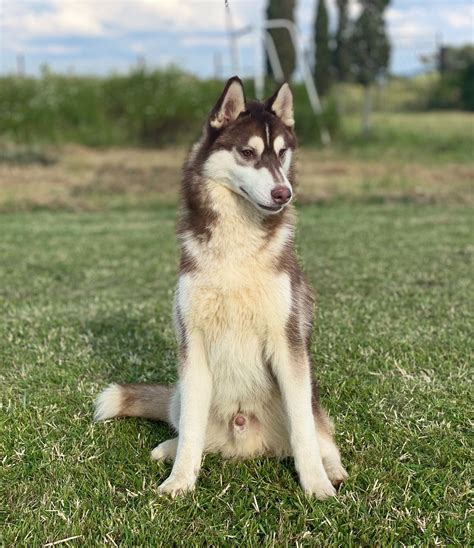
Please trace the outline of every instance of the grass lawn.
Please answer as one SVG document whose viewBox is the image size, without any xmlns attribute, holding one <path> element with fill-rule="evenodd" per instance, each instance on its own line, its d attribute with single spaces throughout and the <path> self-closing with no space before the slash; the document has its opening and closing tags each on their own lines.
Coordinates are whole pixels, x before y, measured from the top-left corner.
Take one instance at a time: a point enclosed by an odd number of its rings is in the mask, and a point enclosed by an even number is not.
<svg viewBox="0 0 474 548">
<path fill-rule="evenodd" d="M 299 488 L 292 460 L 261 459 L 248 462 L 226 462 L 215 456 L 206 457 L 195 494 L 174 500 L 158 497 L 157 487 L 170 471 L 170 465 L 152 463 L 149 450 L 171 434 L 166 426 L 142 420 L 120 420 L 97 424 L 92 423 L 92 399 L 110 381 L 174 381 L 176 350 L 171 327 L 171 303 L 177 260 L 174 236 L 175 208 L 171 205 L 106 211 L 6 213 L 0 217 L 0 357 L 3 399 L 1 443 L 6 514 L 2 546 L 35 546 L 64 540 L 70 546 L 107 544 L 132 546 L 211 545 L 386 545 L 392 543 L 428 545 L 472 545 L 472 532 L 468 525 L 470 462 L 468 411 L 469 364 L 472 360 L 473 306 L 473 271 L 472 210 L 466 205 L 421 205 L 417 203 L 334 203 L 323 207 L 314 204 L 299 207 L 299 254 L 318 294 L 313 352 L 325 404 L 336 423 L 338 440 L 350 477 L 335 500 L 320 502 L 306 498 Z"/>
</svg>

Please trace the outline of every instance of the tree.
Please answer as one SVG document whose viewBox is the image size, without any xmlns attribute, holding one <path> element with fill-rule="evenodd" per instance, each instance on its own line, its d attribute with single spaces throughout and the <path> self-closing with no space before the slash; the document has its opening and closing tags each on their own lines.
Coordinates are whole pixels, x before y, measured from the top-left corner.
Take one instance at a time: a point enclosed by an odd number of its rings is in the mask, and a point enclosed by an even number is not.
<svg viewBox="0 0 474 548">
<path fill-rule="evenodd" d="M 331 81 L 330 75 L 331 61 L 331 54 L 329 44 L 329 33 L 328 16 L 326 4 L 326 0 L 318 0 L 316 15 L 314 23 L 314 36 L 315 54 L 314 73 L 317 89 L 320 95 L 324 96 L 329 89 Z"/>
<path fill-rule="evenodd" d="M 474 46 L 469 44 L 467 45 L 463 45 L 459 47 L 449 46 L 441 46 L 438 53 L 438 69 L 441 75 L 448 73 L 453 73 L 462 70 L 470 64 L 474 62 Z"/>
<path fill-rule="evenodd" d="M 296 65 L 296 57 L 294 47 L 287 29 L 270 29 L 269 32 L 273 38 L 282 69 L 285 80 L 290 80 L 295 69 Z M 268 0 L 266 15 L 266 20 L 277 19 L 287 19 L 294 22 L 295 19 L 294 14 L 296 0 Z M 267 55 L 266 64 L 267 74 L 272 76 L 276 81 L 276 78 L 272 71 L 270 62 Z"/>
<path fill-rule="evenodd" d="M 350 62 L 348 42 L 348 25 L 349 21 L 348 16 L 348 0 L 337 0 L 338 16 L 338 24 L 334 42 L 336 42 L 333 57 L 333 67 L 335 76 L 338 81 L 343 82 L 348 80 L 350 72 Z"/>
<path fill-rule="evenodd" d="M 364 86 L 363 130 L 365 137 L 370 133 L 371 85 L 387 70 L 390 56 L 390 44 L 386 32 L 385 23 L 383 13 L 390 0 L 359 0 L 363 10 L 353 26 L 350 38 L 351 65 L 351 72 L 357 82 Z"/>
<path fill-rule="evenodd" d="M 465 45 L 458 47 L 446 46 L 442 46 L 437 55 L 438 67 L 440 74 L 439 80 L 435 83 L 430 93 L 428 100 L 428 106 L 431 108 L 444 108 L 474 110 L 474 46 L 470 45 Z"/>
</svg>

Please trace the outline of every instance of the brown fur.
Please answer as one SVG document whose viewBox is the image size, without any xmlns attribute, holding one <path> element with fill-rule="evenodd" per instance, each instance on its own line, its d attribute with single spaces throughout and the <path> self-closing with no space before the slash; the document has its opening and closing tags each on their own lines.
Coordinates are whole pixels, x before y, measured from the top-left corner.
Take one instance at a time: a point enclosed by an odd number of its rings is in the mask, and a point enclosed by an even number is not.
<svg viewBox="0 0 474 548">
<path fill-rule="evenodd" d="M 121 403 L 119 416 L 140 417 L 158 421 L 169 422 L 169 408 L 172 396 L 175 390 L 174 386 L 168 386 L 157 384 L 145 384 L 138 383 L 134 384 L 123 384 L 119 385 L 121 389 Z"/>
</svg>

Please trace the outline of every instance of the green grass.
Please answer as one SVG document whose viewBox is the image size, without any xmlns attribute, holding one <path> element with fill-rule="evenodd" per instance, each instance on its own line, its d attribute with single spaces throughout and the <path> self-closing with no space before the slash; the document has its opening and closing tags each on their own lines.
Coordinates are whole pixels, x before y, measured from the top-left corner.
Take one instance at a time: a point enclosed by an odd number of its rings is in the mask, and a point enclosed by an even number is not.
<svg viewBox="0 0 474 548">
<path fill-rule="evenodd" d="M 171 303 L 177 260 L 174 236 L 175 210 L 171 207 L 123 212 L 5 214 L 0 219 L 0 354 L 4 407 L 1 438 L 6 515 L 2 546 L 36 546 L 72 537 L 69 546 L 112 544 L 131 546 L 212 545 L 305 545 L 321 546 L 473 544 L 468 521 L 469 479 L 473 476 L 468 439 L 469 375 L 473 333 L 472 210 L 461 207 L 427 207 L 399 205 L 362 205 L 300 208 L 299 253 L 318 294 L 313 351 L 324 403 L 337 423 L 337 437 L 350 477 L 335 501 L 319 502 L 305 498 L 298 485 L 292 461 L 265 459 L 247 462 L 225 462 L 216 456 L 206 457 L 195 494 L 176 500 L 158 497 L 157 487 L 170 471 L 170 465 L 151 463 L 149 450 L 170 435 L 167 427 L 142 420 L 119 420 L 94 425 L 91 417 L 93 397 L 109 381 L 174 381 L 176 352 L 171 326 Z"/>
<path fill-rule="evenodd" d="M 372 114 L 372 133 L 368 139 L 363 137 L 361 131 L 361 117 L 353 115 L 344 118 L 344 137 L 340 143 L 336 143 L 341 152 L 351 157 L 372 159 L 377 158 L 382 160 L 397 159 L 401 162 L 415 162 L 428 165 L 450 162 L 472 164 L 474 149 L 474 114 L 465 112 L 447 111 L 411 113 L 384 113 L 376 112 Z"/>
</svg>

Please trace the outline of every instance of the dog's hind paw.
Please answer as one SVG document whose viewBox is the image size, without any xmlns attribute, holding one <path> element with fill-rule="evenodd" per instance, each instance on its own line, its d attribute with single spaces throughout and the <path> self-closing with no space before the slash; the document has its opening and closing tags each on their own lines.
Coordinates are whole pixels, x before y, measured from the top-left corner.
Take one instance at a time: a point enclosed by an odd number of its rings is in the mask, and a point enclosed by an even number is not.
<svg viewBox="0 0 474 548">
<path fill-rule="evenodd" d="M 175 438 L 164 441 L 152 450 L 151 455 L 152 460 L 161 461 L 167 461 L 174 460 L 176 457 L 178 438 Z"/>
<path fill-rule="evenodd" d="M 334 487 L 338 488 L 348 477 L 348 474 L 343 465 L 339 462 L 330 463 L 324 462 L 325 469 L 329 479 Z"/>
</svg>

